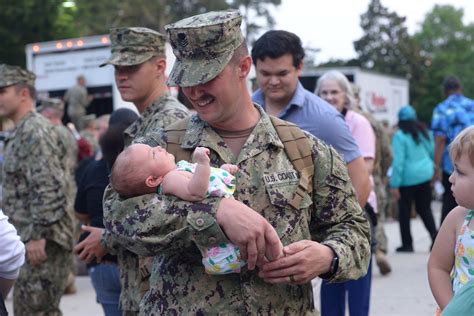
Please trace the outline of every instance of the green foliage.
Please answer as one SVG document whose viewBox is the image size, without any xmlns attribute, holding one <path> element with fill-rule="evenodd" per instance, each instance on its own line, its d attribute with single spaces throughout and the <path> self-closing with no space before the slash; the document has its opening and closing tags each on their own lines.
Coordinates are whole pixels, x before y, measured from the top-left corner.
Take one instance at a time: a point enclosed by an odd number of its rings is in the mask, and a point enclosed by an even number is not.
<svg viewBox="0 0 474 316">
<path fill-rule="evenodd" d="M 230 0 L 230 6 L 234 8 L 239 9 L 243 16 L 243 20 L 245 35 L 248 43 L 254 43 L 258 35 L 262 29 L 271 29 L 275 25 L 275 21 L 272 16 L 270 9 L 270 5 L 277 6 L 281 4 L 281 0 Z"/>
<path fill-rule="evenodd" d="M 372 0 L 369 5 L 367 12 L 362 15 L 360 24 L 365 34 L 358 40 L 354 42 L 355 49 L 358 54 L 360 63 L 364 68 L 376 71 L 381 73 L 399 76 L 409 79 L 411 83 L 410 88 L 410 99 L 413 106 L 418 107 L 419 101 L 426 92 L 423 83 L 425 81 L 426 63 L 426 58 L 421 52 L 421 47 L 409 34 L 405 25 L 405 17 L 398 16 L 395 12 L 391 12 L 381 4 L 380 0 Z"/>
<path fill-rule="evenodd" d="M 114 27 L 133 26 L 141 26 L 146 27 L 163 32 L 166 24 L 176 21 L 189 16 L 214 10 L 220 10 L 227 9 L 229 6 L 225 0 L 126 0 L 122 1 L 108 0 L 77 0 L 76 3 L 77 8 L 76 25 L 82 36 L 108 33 L 110 28 Z"/>
<path fill-rule="evenodd" d="M 431 113 L 436 104 L 444 99 L 441 85 L 444 77 L 448 75 L 455 75 L 459 77 L 463 84 L 465 94 L 469 97 L 474 97 L 474 78 L 472 75 L 472 71 L 474 64 L 474 25 L 472 24 L 465 26 L 462 20 L 464 13 L 463 9 L 457 9 L 449 5 L 435 5 L 433 9 L 426 15 L 419 31 L 414 37 L 421 47 L 422 52 L 429 60 L 426 72 L 426 77 L 430 79 L 424 84 L 424 89 L 429 92 L 419 102 L 423 117 L 431 118 Z"/>
<path fill-rule="evenodd" d="M 57 21 L 62 0 L 0 0 L 0 21 L 2 21 L 0 28 L 0 37 L 2 40 L 0 47 L 0 62 L 24 66 L 26 62 L 25 57 L 25 45 L 28 43 L 51 40 L 57 38 L 57 28 L 61 26 Z M 62 34 L 68 36 L 66 29 L 62 29 Z"/>
</svg>

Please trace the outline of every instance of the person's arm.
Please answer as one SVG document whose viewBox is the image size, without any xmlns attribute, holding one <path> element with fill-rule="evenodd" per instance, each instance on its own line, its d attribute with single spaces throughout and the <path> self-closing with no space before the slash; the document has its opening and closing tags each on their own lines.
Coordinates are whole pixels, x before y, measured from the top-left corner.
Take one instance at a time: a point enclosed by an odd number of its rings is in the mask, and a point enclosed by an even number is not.
<svg viewBox="0 0 474 316">
<path fill-rule="evenodd" d="M 458 223 L 462 223 L 462 222 L 467 210 L 461 207 L 457 207 L 450 212 L 449 212 L 446 218 L 443 222 L 435 241 L 428 262 L 428 279 L 432 293 L 439 307 L 443 310 L 452 298 L 453 294 L 452 281 L 450 275 L 452 269 L 455 261 L 454 252 L 456 241 Z"/>
<path fill-rule="evenodd" d="M 193 161 L 196 161 L 196 167 L 194 173 L 191 173 L 184 171 L 173 170 L 164 176 L 161 186 L 164 194 L 170 194 L 178 197 L 186 201 L 199 201 L 205 198 L 206 196 L 209 185 L 211 169 L 209 155 L 209 149 L 202 147 L 197 147 L 193 154 Z"/>
<path fill-rule="evenodd" d="M 441 135 L 437 135 L 435 138 L 434 162 L 435 166 L 435 172 L 433 177 L 433 181 L 437 180 L 441 181 L 442 176 L 441 167 L 441 162 L 443 154 L 446 144 L 446 137 Z"/>
<path fill-rule="evenodd" d="M 25 164 L 29 169 L 26 173 L 31 175 L 28 182 L 29 192 L 29 201 L 30 213 L 32 217 L 32 225 L 26 230 L 31 233 L 25 237 L 28 261 L 33 265 L 41 265 L 47 258 L 45 250 L 46 239 L 51 239 L 58 238 L 58 234 L 54 231 L 58 229 L 57 224 L 66 215 L 66 211 L 65 178 L 58 146 L 57 134 L 51 129 L 41 126 L 35 130 L 25 131 L 24 137 L 28 136 L 28 143 L 24 144 L 30 151 Z"/>
<path fill-rule="evenodd" d="M 8 222 L 8 219 L 0 209 L 0 287 L 0 291 L 3 297 L 5 298 L 14 283 L 14 280 L 18 277 L 19 271 L 25 260 L 25 248 L 13 225 Z"/>
<path fill-rule="evenodd" d="M 392 169 L 389 181 L 389 183 L 391 190 L 391 194 L 394 199 L 397 200 L 400 198 L 399 187 L 401 187 L 403 170 L 405 162 L 406 150 L 406 146 L 404 145 L 403 136 L 401 132 L 396 132 L 392 139 L 393 158 L 392 163 Z"/>
<path fill-rule="evenodd" d="M 371 185 L 366 163 L 361 155 L 347 164 L 347 168 L 349 176 L 355 191 L 359 205 L 362 207 L 366 205 L 371 189 Z"/>
<path fill-rule="evenodd" d="M 291 283 L 302 284 L 307 283 L 314 278 L 332 272 L 328 276 L 329 281 L 342 281 L 359 278 L 367 273 L 370 256 L 370 227 L 357 200 L 347 172 L 346 165 L 335 151 L 318 142 L 313 149 L 316 157 L 313 196 L 313 213 L 311 217 L 310 228 L 312 240 L 302 240 L 286 246 L 284 250 L 286 256 L 275 261 L 265 264 L 261 270 L 260 276 L 270 283 Z M 338 267 L 336 271 L 329 271 L 336 255 L 338 259 Z M 294 282 L 288 278 L 293 275 Z"/>
</svg>

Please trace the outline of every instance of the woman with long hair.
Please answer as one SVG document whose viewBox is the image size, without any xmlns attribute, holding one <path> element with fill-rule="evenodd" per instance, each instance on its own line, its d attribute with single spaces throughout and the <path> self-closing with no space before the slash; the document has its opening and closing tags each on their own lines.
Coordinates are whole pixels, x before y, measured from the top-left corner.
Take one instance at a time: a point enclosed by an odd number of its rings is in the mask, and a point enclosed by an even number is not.
<svg viewBox="0 0 474 316">
<path fill-rule="evenodd" d="M 416 112 L 412 106 L 406 105 L 400 109 L 398 115 L 399 121 L 398 126 L 398 130 L 394 135 L 392 141 L 393 156 L 392 169 L 390 180 L 391 193 L 394 199 L 398 201 L 400 231 L 401 235 L 402 245 L 395 250 L 398 252 L 414 252 L 413 242 L 410 230 L 410 218 L 413 200 L 415 203 L 416 211 L 420 216 L 433 242 L 434 242 L 437 232 L 431 208 L 431 182 L 434 172 L 434 143 L 433 138 L 424 124 L 417 120 Z"/>
</svg>

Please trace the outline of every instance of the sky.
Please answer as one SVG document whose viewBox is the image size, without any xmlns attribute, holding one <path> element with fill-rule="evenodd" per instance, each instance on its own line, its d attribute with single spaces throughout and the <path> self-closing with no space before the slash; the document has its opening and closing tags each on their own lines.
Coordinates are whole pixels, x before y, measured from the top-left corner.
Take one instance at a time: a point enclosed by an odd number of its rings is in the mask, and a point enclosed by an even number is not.
<svg viewBox="0 0 474 316">
<path fill-rule="evenodd" d="M 316 57 L 316 63 L 324 62 L 330 59 L 348 59 L 357 57 L 352 42 L 362 37 L 363 32 L 360 26 L 360 15 L 367 11 L 370 0 L 282 0 L 282 4 L 274 10 L 274 15 L 277 24 L 275 29 L 282 29 L 296 33 L 302 40 L 304 47 L 310 46 L 321 50 Z M 382 5 L 402 16 L 407 18 L 405 23 L 411 35 L 420 29 L 420 25 L 426 15 L 436 4 L 443 5 L 449 4 L 455 7 L 464 9 L 464 24 L 474 23 L 474 0 L 381 0 Z"/>
</svg>

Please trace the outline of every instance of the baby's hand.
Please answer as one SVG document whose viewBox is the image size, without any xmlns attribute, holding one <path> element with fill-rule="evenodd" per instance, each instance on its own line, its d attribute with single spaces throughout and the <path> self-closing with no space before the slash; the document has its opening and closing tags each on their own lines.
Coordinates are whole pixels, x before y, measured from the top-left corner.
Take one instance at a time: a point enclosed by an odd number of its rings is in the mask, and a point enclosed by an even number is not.
<svg viewBox="0 0 474 316">
<path fill-rule="evenodd" d="M 210 161 L 209 154 L 210 156 L 210 152 L 208 148 L 202 147 L 196 147 L 193 153 L 193 158 L 192 156 L 193 161 L 194 161 L 199 164 L 205 164 L 209 165 Z"/>
<path fill-rule="evenodd" d="M 238 167 L 237 165 L 229 164 L 223 164 L 220 168 L 225 170 L 231 174 L 233 175 L 238 172 Z"/>
</svg>

